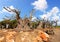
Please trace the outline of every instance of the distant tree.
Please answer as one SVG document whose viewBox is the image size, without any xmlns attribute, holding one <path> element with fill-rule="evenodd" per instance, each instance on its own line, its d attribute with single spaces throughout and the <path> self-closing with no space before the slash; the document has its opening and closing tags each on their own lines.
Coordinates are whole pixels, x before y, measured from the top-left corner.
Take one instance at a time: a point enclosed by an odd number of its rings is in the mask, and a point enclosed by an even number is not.
<svg viewBox="0 0 60 42">
<path fill-rule="evenodd" d="M 1 29 L 3 25 L 5 27 L 3 28 L 9 29 L 16 28 L 17 24 L 17 20 L 4 20 L 0 22 L 0 27 Z"/>
<path fill-rule="evenodd" d="M 57 25 L 58 20 L 55 21 L 56 25 L 54 26 L 58 26 Z"/>
<path fill-rule="evenodd" d="M 16 28 L 17 26 L 17 20 L 11 20 L 11 26 L 12 28 Z"/>
</svg>

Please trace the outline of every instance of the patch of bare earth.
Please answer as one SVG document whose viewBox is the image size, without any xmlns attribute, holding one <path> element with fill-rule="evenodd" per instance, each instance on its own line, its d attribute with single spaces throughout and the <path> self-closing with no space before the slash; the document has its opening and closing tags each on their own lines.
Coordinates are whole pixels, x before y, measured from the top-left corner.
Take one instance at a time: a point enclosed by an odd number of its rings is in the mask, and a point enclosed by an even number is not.
<svg viewBox="0 0 60 42">
<path fill-rule="evenodd" d="M 41 32 L 42 32 L 42 35 L 45 35 L 44 32 L 40 30 L 32 30 L 32 31 L 20 31 L 20 32 L 17 32 L 13 30 L 10 30 L 10 29 L 8 30 L 3 29 L 3 30 L 0 30 L 0 42 L 43 42 L 43 40 L 46 40 L 47 41 L 47 38 L 46 37 L 43 39 L 41 37 L 43 37 L 43 36 L 41 36 Z M 41 37 L 40 36 L 41 36 Z M 45 39 L 46 38 L 46 39 Z"/>
<path fill-rule="evenodd" d="M 60 42 L 60 29 L 58 28 L 56 29 L 54 29 L 55 34 L 54 35 L 50 35 L 50 39 L 51 37 L 50 42 Z"/>
</svg>

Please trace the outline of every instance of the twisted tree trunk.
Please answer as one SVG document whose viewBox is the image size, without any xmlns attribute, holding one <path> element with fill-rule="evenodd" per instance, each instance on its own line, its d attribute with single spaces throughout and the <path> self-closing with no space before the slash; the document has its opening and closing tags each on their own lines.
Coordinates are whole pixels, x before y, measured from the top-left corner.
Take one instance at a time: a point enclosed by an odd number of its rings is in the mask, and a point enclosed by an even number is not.
<svg viewBox="0 0 60 42">
<path fill-rule="evenodd" d="M 20 16 L 18 15 L 20 15 L 20 11 L 16 9 L 12 9 L 9 7 L 5 7 L 3 8 L 9 12 L 14 12 L 16 15 L 16 19 L 18 23 L 17 22 L 17 27 L 15 28 L 20 28 L 17 30 L 22 30 L 24 28 L 29 28 L 28 23 L 28 19 L 24 20 L 22 20 Z M 23 22 L 24 22 L 24 23 L 23 24 Z"/>
</svg>

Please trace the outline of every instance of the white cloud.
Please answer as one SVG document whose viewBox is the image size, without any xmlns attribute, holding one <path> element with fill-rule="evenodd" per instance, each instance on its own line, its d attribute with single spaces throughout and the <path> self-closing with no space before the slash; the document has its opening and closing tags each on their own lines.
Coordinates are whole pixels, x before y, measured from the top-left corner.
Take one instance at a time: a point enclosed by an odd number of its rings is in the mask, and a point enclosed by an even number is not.
<svg viewBox="0 0 60 42">
<path fill-rule="evenodd" d="M 10 6 L 11 9 L 16 9 L 12 6 Z"/>
<path fill-rule="evenodd" d="M 60 11 L 58 7 L 53 7 L 51 11 L 50 9 L 50 11 L 45 13 L 46 14 L 40 15 L 41 18 L 45 17 L 47 19 L 48 18 L 55 17 L 53 18 L 59 17 L 57 15 Z"/>
<path fill-rule="evenodd" d="M 9 12 L 3 8 L 2 11 L 3 12 Z"/>
<path fill-rule="evenodd" d="M 41 18 L 46 20 L 49 19 L 47 20 L 52 20 L 57 21 L 58 19 L 58 25 L 60 25 L 60 15 L 59 17 L 60 9 L 57 7 L 53 7 L 50 11 L 45 13 L 42 15 L 40 15 Z M 45 18 L 44 19 L 44 17 L 45 17 Z"/>
<path fill-rule="evenodd" d="M 16 9 L 12 6 L 8 6 L 10 7 L 8 8 L 6 9 L 11 10 L 9 8 L 13 9 Z M 3 8 L 4 9 L 1 11 L 6 12 L 8 11 Z"/>
<path fill-rule="evenodd" d="M 4 9 L 3 8 L 0 12 L 0 14 L 5 13 L 3 12 L 8 12 Z"/>
<path fill-rule="evenodd" d="M 41 18 L 47 20 L 47 18 L 48 18 L 46 14 L 42 15 L 40 15 Z"/>
<path fill-rule="evenodd" d="M 32 3 L 32 4 L 34 7 L 34 9 L 42 11 L 43 13 L 44 14 L 40 15 L 40 18 L 47 20 L 47 19 L 51 21 L 52 20 L 56 21 L 57 19 L 58 21 L 58 25 L 60 25 L 60 9 L 58 7 L 54 7 L 49 11 L 46 12 L 46 10 L 48 7 L 48 5 L 47 0 L 38 0 Z"/>
<path fill-rule="evenodd" d="M 7 13 L 12 15 L 10 16 L 14 16 L 15 17 L 14 15 L 16 14 L 12 12 L 9 12 L 3 8 L 0 12 L 0 14 L 1 14 Z M 12 9 L 14 9 L 14 7 L 12 6 L 8 6 Z M 2 17 L 2 21 L 3 19 L 5 17 Z M 6 17 L 6 19 L 10 19 L 8 18 Z M 3 16 L 8 15 L 6 14 Z M 9 10 L 8 7 L 7 9 Z M 12 17 L 12 18 L 13 18 L 14 17 Z M 0 21 L 1 21 L 1 20 L 0 19 Z"/>
<path fill-rule="evenodd" d="M 58 7 L 53 7 L 50 13 L 52 14 L 56 14 L 60 11 Z"/>
<path fill-rule="evenodd" d="M 6 12 L 10 14 L 15 14 L 12 12 L 9 12 L 3 8 L 1 12 L 3 13 Z M 8 6 L 10 7 L 6 9 L 8 9 L 10 11 L 10 9 L 9 8 L 14 9 L 16 9 L 12 6 Z"/>
<path fill-rule="evenodd" d="M 31 20 L 31 21 L 35 21 L 36 23 L 37 18 L 33 16 Z"/>
<path fill-rule="evenodd" d="M 55 15 L 51 18 L 55 21 L 58 21 L 59 20 L 59 16 Z"/>
<path fill-rule="evenodd" d="M 32 3 L 32 4 L 34 7 L 34 9 L 42 11 L 45 11 L 47 8 L 48 7 L 47 2 L 46 0 L 38 0 Z"/>
</svg>

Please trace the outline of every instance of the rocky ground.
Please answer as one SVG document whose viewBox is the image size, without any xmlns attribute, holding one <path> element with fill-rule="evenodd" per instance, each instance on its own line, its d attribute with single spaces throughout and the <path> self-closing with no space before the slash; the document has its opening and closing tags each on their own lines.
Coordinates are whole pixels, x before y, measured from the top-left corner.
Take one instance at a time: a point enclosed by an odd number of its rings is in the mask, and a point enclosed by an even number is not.
<svg viewBox="0 0 60 42">
<path fill-rule="evenodd" d="M 0 42 L 43 42 L 42 38 L 40 37 L 41 35 L 41 30 L 36 30 L 38 29 L 31 31 L 23 31 L 17 32 L 13 30 L 9 29 L 9 30 L 2 29 L 4 30 L 0 30 Z M 53 35 L 49 35 L 49 41 L 47 42 L 60 42 L 60 29 L 54 29 L 55 34 Z M 46 40 L 48 38 L 43 39 Z M 44 32 L 43 31 L 43 33 L 44 33 Z"/>
</svg>

